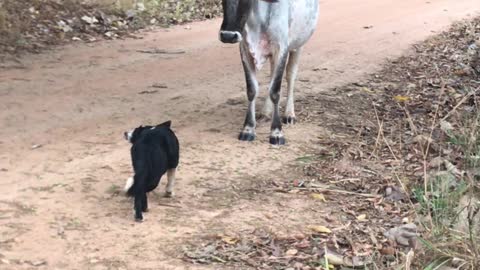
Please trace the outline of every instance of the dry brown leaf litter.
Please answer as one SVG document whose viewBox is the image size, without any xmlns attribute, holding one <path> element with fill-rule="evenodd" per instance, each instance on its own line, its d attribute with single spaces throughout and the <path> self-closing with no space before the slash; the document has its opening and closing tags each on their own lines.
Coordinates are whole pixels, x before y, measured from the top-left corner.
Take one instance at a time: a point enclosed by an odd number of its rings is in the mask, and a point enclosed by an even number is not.
<svg viewBox="0 0 480 270">
<path fill-rule="evenodd" d="M 414 46 L 410 54 L 392 61 L 385 66 L 381 72 L 373 75 L 365 82 L 357 83 L 336 89 L 332 95 L 310 95 L 298 100 L 300 121 L 320 124 L 331 132 L 329 136 L 319 136 L 313 157 L 309 156 L 307 164 L 303 166 L 303 180 L 289 180 L 283 183 L 273 182 L 263 188 L 271 191 L 288 193 L 323 202 L 322 206 L 332 211 L 326 218 L 329 224 L 305 224 L 301 234 L 284 236 L 281 232 L 258 230 L 237 235 L 235 243 L 227 243 L 221 239 L 207 240 L 202 245 L 190 246 L 185 253 L 185 259 L 193 263 L 233 265 L 261 269 L 324 269 L 325 250 L 332 250 L 333 261 L 341 257 L 343 267 L 353 266 L 347 262 L 355 261 L 370 265 L 370 269 L 393 269 L 402 265 L 415 266 L 415 252 L 409 250 L 419 247 L 416 237 L 421 231 L 412 223 L 420 221 L 415 213 L 416 202 L 411 189 L 422 182 L 424 178 L 440 172 L 450 173 L 457 179 L 467 173 L 475 177 L 480 175 L 477 171 L 462 172 L 464 155 L 460 147 L 448 143 L 447 131 L 459 129 L 465 115 L 476 115 L 480 82 L 480 18 L 456 24 L 451 29 Z"/>
<path fill-rule="evenodd" d="M 101 39 L 113 39 L 131 37 L 136 30 L 155 25 L 165 26 L 192 21 L 212 18 L 220 14 L 220 1 L 178 1 L 168 0 L 154 1 L 148 6 L 138 4 L 127 10 L 120 10 L 110 6 L 93 5 L 79 0 L 1 0 L 0 5 L 0 54 L 18 54 L 22 52 L 38 52 L 51 46 L 75 41 L 94 42 Z"/>
</svg>

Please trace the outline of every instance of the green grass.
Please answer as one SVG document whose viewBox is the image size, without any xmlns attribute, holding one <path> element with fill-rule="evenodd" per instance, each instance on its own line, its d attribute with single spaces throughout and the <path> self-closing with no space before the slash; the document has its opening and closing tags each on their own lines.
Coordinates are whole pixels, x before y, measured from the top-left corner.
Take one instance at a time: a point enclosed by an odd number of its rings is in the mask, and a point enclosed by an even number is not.
<svg viewBox="0 0 480 270">
<path fill-rule="evenodd" d="M 449 266 L 454 260 L 457 262 L 456 269 L 480 269 L 480 249 L 477 243 L 480 242 L 480 227 L 478 215 L 480 205 L 473 203 L 479 195 L 477 190 L 479 181 L 476 173 L 480 167 L 480 157 L 479 114 L 463 116 L 463 120 L 456 121 L 456 128 L 447 132 L 446 148 L 456 153 L 456 160 L 449 160 L 450 164 L 462 164 L 462 168 L 456 168 L 467 173 L 460 175 L 449 168 L 438 172 L 432 177 L 426 177 L 428 182 L 420 187 L 414 188 L 413 193 L 419 205 L 417 213 L 425 218 L 424 225 L 426 232 L 421 242 L 426 249 L 425 258 L 427 262 L 423 268 L 425 270 L 439 269 L 442 265 Z"/>
</svg>

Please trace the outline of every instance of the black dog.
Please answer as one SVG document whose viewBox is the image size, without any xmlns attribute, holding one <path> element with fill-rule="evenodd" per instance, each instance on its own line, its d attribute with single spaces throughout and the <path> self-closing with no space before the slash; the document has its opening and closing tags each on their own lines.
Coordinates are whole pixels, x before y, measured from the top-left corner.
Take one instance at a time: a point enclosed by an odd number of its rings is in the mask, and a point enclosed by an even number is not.
<svg viewBox="0 0 480 270">
<path fill-rule="evenodd" d="M 125 188 L 126 195 L 134 197 L 135 220 L 139 222 L 143 220 L 142 212 L 146 212 L 148 208 L 147 197 L 146 193 L 155 189 L 158 185 L 162 176 L 167 172 L 168 183 L 166 189 L 165 197 L 172 197 L 175 178 L 175 174 L 179 161 L 179 146 L 178 139 L 170 128 L 171 120 L 156 126 L 141 126 L 136 128 L 129 132 L 125 132 L 125 139 L 132 143 L 131 152 L 131 156 L 134 172 L 134 178 L 130 177 L 127 181 Z"/>
</svg>

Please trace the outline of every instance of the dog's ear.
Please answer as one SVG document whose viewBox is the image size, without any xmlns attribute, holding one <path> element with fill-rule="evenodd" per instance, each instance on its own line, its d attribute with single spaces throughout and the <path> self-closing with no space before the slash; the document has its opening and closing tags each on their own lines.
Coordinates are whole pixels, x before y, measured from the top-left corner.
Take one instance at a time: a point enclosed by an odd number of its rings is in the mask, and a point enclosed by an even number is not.
<svg viewBox="0 0 480 270">
<path fill-rule="evenodd" d="M 171 127 L 171 121 L 169 121 L 171 120 L 167 121 L 163 123 L 158 125 L 159 126 L 165 126 L 169 128 Z"/>
</svg>

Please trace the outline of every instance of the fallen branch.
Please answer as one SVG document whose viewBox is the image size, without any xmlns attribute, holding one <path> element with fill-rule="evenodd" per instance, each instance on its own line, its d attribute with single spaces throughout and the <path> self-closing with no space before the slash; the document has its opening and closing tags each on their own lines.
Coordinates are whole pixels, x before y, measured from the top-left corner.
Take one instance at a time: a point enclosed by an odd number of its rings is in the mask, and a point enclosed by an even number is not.
<svg viewBox="0 0 480 270">
<path fill-rule="evenodd" d="M 473 95 L 475 94 L 476 90 L 466 94 L 457 104 L 457 105 L 442 118 L 441 121 L 445 121 L 448 118 L 469 98 Z"/>
<path fill-rule="evenodd" d="M 138 50 L 136 51 L 140 53 L 157 54 L 183 54 L 187 52 L 183 50 L 169 50 L 154 48 L 155 49 L 145 50 Z"/>
<path fill-rule="evenodd" d="M 139 94 L 153 94 L 158 93 L 158 90 L 145 90 L 138 93 Z"/>
<path fill-rule="evenodd" d="M 333 189 L 326 187 L 313 186 L 311 187 L 299 187 L 296 189 L 301 190 L 305 190 L 320 191 L 337 193 L 342 194 L 353 195 L 365 197 L 370 198 L 379 198 L 383 196 L 381 195 L 370 194 L 364 193 L 360 193 L 343 190 Z M 288 193 L 288 191 L 284 189 L 274 189 L 275 192 Z"/>
</svg>

